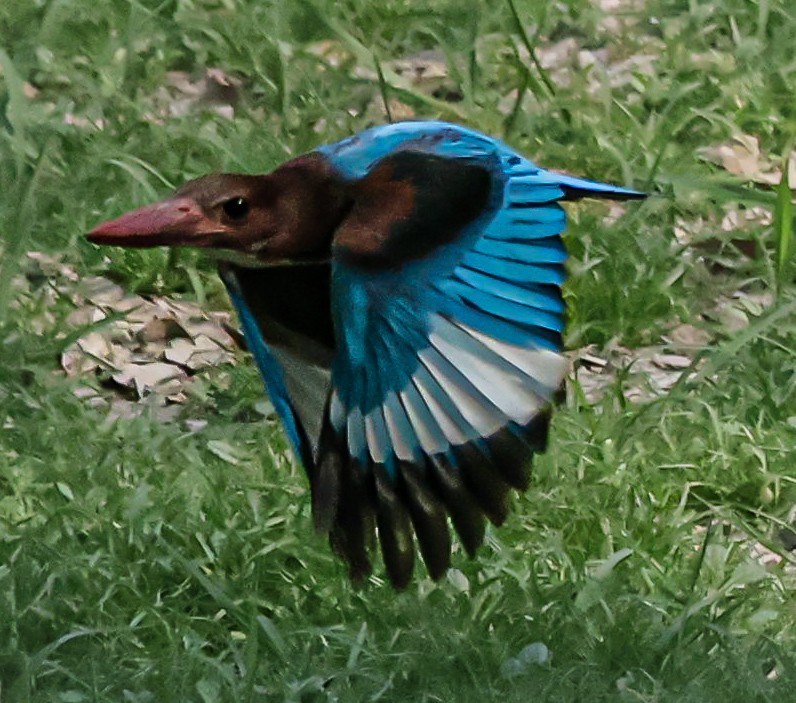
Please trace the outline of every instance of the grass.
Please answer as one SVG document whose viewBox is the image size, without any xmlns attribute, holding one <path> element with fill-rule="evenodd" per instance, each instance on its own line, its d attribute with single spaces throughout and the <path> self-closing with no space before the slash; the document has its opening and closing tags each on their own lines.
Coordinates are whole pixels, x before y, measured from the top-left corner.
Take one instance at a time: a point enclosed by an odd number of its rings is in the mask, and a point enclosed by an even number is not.
<svg viewBox="0 0 796 703">
<path fill-rule="evenodd" d="M 796 688 L 793 557 L 776 540 L 796 499 L 793 449 L 796 439 L 796 292 L 793 285 L 791 207 L 786 191 L 754 188 L 699 158 L 697 150 L 742 132 L 757 135 L 766 154 L 785 155 L 793 142 L 796 17 L 786 0 L 647 0 L 623 30 L 606 30 L 596 3 L 574 0 L 558 4 L 473 2 L 471 13 L 455 2 L 228 2 L 98 3 L 81 0 L 41 3 L 13 0 L 0 5 L 0 227 L 0 698 L 4 701 L 483 701 L 786 701 Z M 149 416 L 112 422 L 73 395 L 74 383 L 57 372 L 73 295 L 28 268 L 27 250 L 59 253 L 84 275 L 110 275 L 130 289 L 207 298 L 208 307 L 226 306 L 211 264 L 192 253 L 98 251 L 81 239 L 94 222 L 165 194 L 171 185 L 212 170 L 266 171 L 288 157 L 362 128 L 376 119 L 382 95 L 402 101 L 420 116 L 458 120 L 504 138 L 546 166 L 654 190 L 657 196 L 608 225 L 602 204 L 571 206 L 570 344 L 651 344 L 681 321 L 708 328 L 716 340 L 669 395 L 644 405 L 628 404 L 620 377 L 599 402 L 587 404 L 575 388 L 556 416 L 550 452 L 536 462 L 535 484 L 473 562 L 457 554 L 453 575 L 436 586 L 423 578 L 396 595 L 377 578 L 361 592 L 352 589 L 323 541 L 313 536 L 304 477 L 288 458 L 280 429 L 253 412 L 262 388 L 250 364 L 230 368 L 228 387 L 208 378 L 188 401 L 188 414 L 209 422 L 197 432 Z M 244 81 L 234 123 L 208 111 L 151 121 L 167 71 L 221 66 Z M 532 49 L 572 36 L 585 49 L 609 48 L 617 59 L 655 53 L 651 68 L 616 86 L 602 69 L 572 71 L 567 86 L 525 54 L 521 26 Z M 397 82 L 389 59 L 430 47 L 444 51 L 458 100 L 452 103 Z M 745 329 L 733 332 L 706 317 L 719 295 L 780 293 Z M 777 213 L 775 224 L 725 232 L 719 225 L 726 212 L 759 205 Z M 337 65 L 323 64 L 307 47 L 325 39 L 346 47 Z M 756 541 L 782 554 L 783 562 L 767 569 L 749 554 Z M 694 245 L 674 241 L 675 224 L 702 222 Z M 755 255 L 745 256 L 734 240 L 752 241 Z M 382 83 L 353 67 L 381 69 Z M 64 116 L 86 119 L 86 127 L 69 126 Z M 40 91 L 35 101 L 25 95 L 25 81 Z"/>
</svg>

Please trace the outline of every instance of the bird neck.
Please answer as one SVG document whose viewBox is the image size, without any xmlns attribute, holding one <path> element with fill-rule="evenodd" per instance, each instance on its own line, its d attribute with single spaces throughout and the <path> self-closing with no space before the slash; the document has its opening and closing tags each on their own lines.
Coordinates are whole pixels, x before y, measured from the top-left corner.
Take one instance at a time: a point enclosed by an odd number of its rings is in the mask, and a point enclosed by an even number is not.
<svg viewBox="0 0 796 703">
<path fill-rule="evenodd" d="M 330 260 L 331 246 L 335 231 L 351 209 L 352 201 L 343 182 L 321 154 L 310 153 L 286 163 L 267 176 L 279 194 L 277 209 L 278 225 L 276 234 L 263 241 L 263 248 L 257 254 L 262 263 L 269 264 L 292 264 L 296 265 Z"/>
</svg>

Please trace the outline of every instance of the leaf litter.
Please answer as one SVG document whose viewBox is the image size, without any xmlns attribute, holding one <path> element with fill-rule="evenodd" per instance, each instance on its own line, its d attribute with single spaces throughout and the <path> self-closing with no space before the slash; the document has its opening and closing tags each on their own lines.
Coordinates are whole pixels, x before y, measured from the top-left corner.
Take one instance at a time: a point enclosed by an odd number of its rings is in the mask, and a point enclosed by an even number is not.
<svg viewBox="0 0 796 703">
<path fill-rule="evenodd" d="M 27 256 L 32 269 L 20 280 L 47 276 L 51 281 L 52 289 L 70 301 L 74 308 L 66 319 L 68 328 L 62 333 L 64 337 L 86 327 L 86 331 L 65 348 L 60 357 L 61 369 L 67 376 L 82 381 L 74 390 L 75 395 L 94 407 L 107 407 L 111 417 L 134 417 L 146 408 L 154 408 L 157 417 L 164 420 L 177 418 L 193 384 L 198 377 L 218 368 L 235 363 L 239 337 L 228 311 L 206 311 L 194 302 L 159 296 L 147 297 L 129 293 L 110 279 L 100 276 L 80 278 L 75 270 L 58 257 L 31 251 Z M 16 285 L 23 290 L 31 281 L 21 280 Z M 42 325 L 52 326 L 56 321 L 48 317 Z"/>
</svg>

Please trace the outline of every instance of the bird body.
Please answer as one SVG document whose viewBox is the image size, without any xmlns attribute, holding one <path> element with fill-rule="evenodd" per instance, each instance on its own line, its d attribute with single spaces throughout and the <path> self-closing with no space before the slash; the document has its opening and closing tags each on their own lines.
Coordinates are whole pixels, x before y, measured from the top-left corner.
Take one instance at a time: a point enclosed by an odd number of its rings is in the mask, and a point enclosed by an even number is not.
<svg viewBox="0 0 796 703">
<path fill-rule="evenodd" d="M 561 352 L 566 254 L 560 236 L 567 219 L 559 201 L 583 197 L 642 198 L 642 193 L 544 170 L 503 143 L 467 128 L 441 122 L 406 122 L 373 128 L 298 158 L 263 176 L 214 175 L 191 181 L 162 203 L 146 206 L 95 228 L 88 236 L 93 242 L 126 246 L 189 245 L 230 250 L 247 258 L 224 261 L 218 269 L 239 315 L 246 340 L 293 447 L 311 479 L 315 528 L 328 534 L 355 581 L 370 573 L 369 543 L 375 527 L 389 579 L 398 588 L 407 585 L 414 567 L 413 532 L 431 577 L 438 578 L 449 566 L 448 516 L 470 555 L 483 540 L 485 517 L 497 525 L 506 518 L 509 489 L 528 487 L 531 454 L 544 450 L 551 402 L 561 388 L 569 366 Z"/>
</svg>

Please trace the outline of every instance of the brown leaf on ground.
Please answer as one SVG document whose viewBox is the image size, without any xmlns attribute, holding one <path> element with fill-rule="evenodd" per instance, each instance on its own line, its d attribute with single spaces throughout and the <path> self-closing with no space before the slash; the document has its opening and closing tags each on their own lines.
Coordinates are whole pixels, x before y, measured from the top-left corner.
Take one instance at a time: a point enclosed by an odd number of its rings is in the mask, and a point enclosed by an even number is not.
<svg viewBox="0 0 796 703">
<path fill-rule="evenodd" d="M 716 321 L 723 327 L 726 332 L 731 333 L 737 332 L 748 326 L 750 321 L 747 312 L 729 298 L 722 296 L 718 301 L 715 306 L 704 313 L 707 318 Z"/>
<path fill-rule="evenodd" d="M 598 24 L 599 29 L 611 35 L 619 34 L 638 24 L 641 11 L 645 10 L 645 0 L 596 0 L 595 4 L 604 14 Z"/>
<path fill-rule="evenodd" d="M 397 74 L 409 80 L 412 85 L 419 86 L 430 92 L 443 85 L 449 76 L 449 72 L 444 53 L 439 50 L 426 50 L 390 61 L 387 65 Z"/>
<path fill-rule="evenodd" d="M 136 334 L 137 338 L 142 342 L 166 342 L 179 338 L 187 338 L 189 335 L 174 318 L 162 317 L 153 317 L 146 322 L 143 326 Z"/>
<path fill-rule="evenodd" d="M 112 379 L 121 386 L 135 390 L 140 399 L 152 392 L 156 391 L 162 395 L 166 395 L 177 392 L 186 376 L 186 372 L 176 365 L 162 362 L 151 362 L 147 363 L 126 363 L 119 372 L 112 375 Z"/>
<path fill-rule="evenodd" d="M 87 277 L 82 280 L 78 290 L 81 295 L 88 301 L 96 306 L 104 307 L 105 306 L 112 307 L 123 299 L 126 294 L 122 287 L 106 278 L 102 277 Z"/>
<path fill-rule="evenodd" d="M 758 137 L 747 134 L 738 134 L 730 142 L 701 149 L 699 153 L 703 158 L 719 165 L 731 174 L 753 182 L 770 186 L 777 185 L 782 179 L 781 159 L 777 155 L 773 157 L 762 152 L 760 146 Z M 796 151 L 790 153 L 789 161 L 789 182 L 796 188 Z"/>
<path fill-rule="evenodd" d="M 234 117 L 235 108 L 240 100 L 242 81 L 218 67 L 209 67 L 199 76 L 183 71 L 172 71 L 166 74 L 166 83 L 154 94 L 155 114 L 148 116 L 151 121 L 159 123 L 166 117 L 180 117 L 204 110 L 209 110 L 230 120 Z"/>
<path fill-rule="evenodd" d="M 652 363 L 660 369 L 673 370 L 681 370 L 686 369 L 693 363 L 691 358 L 682 354 L 664 353 L 658 353 L 653 355 L 652 359 Z"/>
<path fill-rule="evenodd" d="M 708 345 L 714 337 L 706 330 L 687 323 L 683 323 L 670 330 L 665 338 L 667 344 L 672 350 L 677 351 L 700 350 Z"/>
<path fill-rule="evenodd" d="M 36 251 L 27 252 L 27 257 L 29 266 L 28 273 L 28 277 L 34 271 L 46 277 L 57 277 L 72 282 L 79 280 L 79 276 L 73 268 L 63 262 L 63 256 L 50 254 Z"/>
<path fill-rule="evenodd" d="M 724 215 L 720 218 L 715 216 L 686 219 L 682 217 L 676 217 L 673 231 L 677 242 L 684 247 L 688 247 L 687 255 L 695 254 L 710 273 L 721 275 L 734 271 L 746 265 L 746 259 L 758 259 L 764 254 L 760 236 L 768 234 L 767 228 L 774 222 L 772 212 L 764 207 L 744 207 L 734 203 L 724 205 Z"/>
<path fill-rule="evenodd" d="M 193 375 L 235 362 L 235 350 L 240 346 L 230 331 L 235 329 L 229 312 L 221 311 L 207 313 L 194 302 L 158 297 L 150 299 L 126 293 L 122 287 L 103 277 L 88 277 L 76 283 L 70 270 L 64 270 L 58 261 L 35 256 L 33 260 L 46 266 L 56 288 L 64 288 L 64 295 L 76 305 L 66 322 L 74 328 L 91 328 L 61 354 L 61 367 L 68 376 L 87 380 L 77 395 L 96 408 L 108 405 L 110 416 L 129 417 L 139 413 L 127 405 L 137 402 L 127 397 L 105 399 L 114 387 L 125 396 L 132 394 L 139 400 L 146 398 L 147 403 L 157 409 L 158 417 L 172 417 L 175 411 L 163 411 L 160 407 L 184 403 L 188 397 L 184 391 L 192 382 Z M 120 314 L 121 318 L 106 322 L 102 321 Z M 89 385 L 93 378 L 96 386 Z"/>
<path fill-rule="evenodd" d="M 568 37 L 555 43 L 536 47 L 535 51 L 540 64 L 546 70 L 551 71 L 569 66 L 574 66 L 580 48 L 575 38 Z"/>
<path fill-rule="evenodd" d="M 339 68 L 347 62 L 352 60 L 352 54 L 339 41 L 331 39 L 326 39 L 308 44 L 303 48 L 307 53 L 320 59 L 332 68 Z"/>
<path fill-rule="evenodd" d="M 632 349 L 616 344 L 610 344 L 604 349 L 598 349 L 593 345 L 571 353 L 574 370 L 573 376 L 590 402 L 596 401 L 621 377 L 623 381 L 622 392 L 626 399 L 635 402 L 643 402 L 665 394 L 692 365 L 694 355 L 687 355 L 687 350 L 696 354 L 697 348 L 683 349 L 675 354 L 668 341 L 661 345 Z"/>
<path fill-rule="evenodd" d="M 205 335 L 200 335 L 192 339 L 174 339 L 165 350 L 164 356 L 169 362 L 183 366 L 193 371 L 210 366 L 214 366 L 226 362 L 228 358 L 228 354 L 221 346 Z"/>
<path fill-rule="evenodd" d="M 736 332 L 748 326 L 750 322 L 750 317 L 757 317 L 774 304 L 775 300 L 774 295 L 770 291 L 750 292 L 740 290 L 730 296 L 724 295 L 720 296 L 715 305 L 704 313 L 705 317 L 720 323 L 725 330 L 730 333 Z"/>
</svg>

